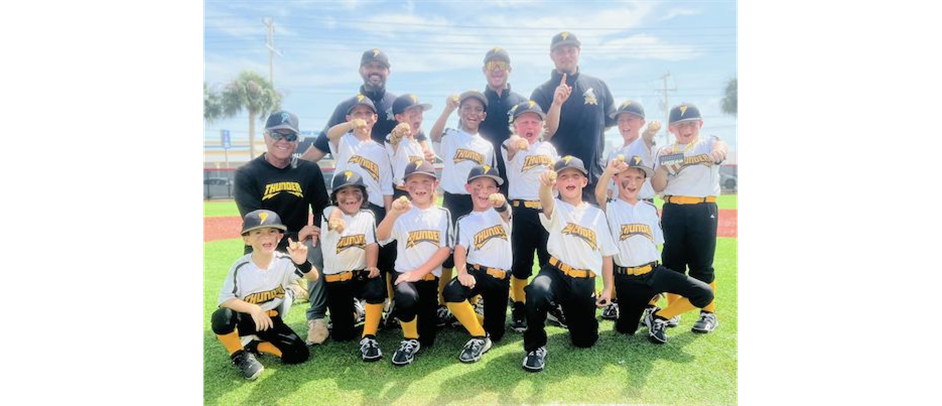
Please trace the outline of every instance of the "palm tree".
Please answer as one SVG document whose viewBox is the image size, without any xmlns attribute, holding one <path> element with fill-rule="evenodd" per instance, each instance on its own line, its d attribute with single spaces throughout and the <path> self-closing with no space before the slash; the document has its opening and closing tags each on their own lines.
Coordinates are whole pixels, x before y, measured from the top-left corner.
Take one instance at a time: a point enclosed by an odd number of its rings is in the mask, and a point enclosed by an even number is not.
<svg viewBox="0 0 942 406">
<path fill-rule="evenodd" d="M 270 112 L 279 109 L 282 95 L 276 91 L 269 81 L 254 71 L 247 70 L 240 73 L 237 79 L 231 81 L 222 94 L 223 113 L 225 117 L 233 117 L 244 109 L 248 111 L 249 125 L 250 159 L 255 158 L 255 121 L 265 119 Z"/>
<path fill-rule="evenodd" d="M 222 106 L 219 94 L 211 89 L 205 81 L 204 84 L 204 120 L 211 123 L 216 119 L 222 116 Z"/>
<path fill-rule="evenodd" d="M 723 112 L 727 114 L 737 115 L 737 108 L 738 104 L 737 97 L 738 96 L 737 89 L 737 83 L 738 79 L 736 78 L 730 80 L 726 87 L 725 91 L 725 95 L 721 102 L 721 107 Z"/>
</svg>

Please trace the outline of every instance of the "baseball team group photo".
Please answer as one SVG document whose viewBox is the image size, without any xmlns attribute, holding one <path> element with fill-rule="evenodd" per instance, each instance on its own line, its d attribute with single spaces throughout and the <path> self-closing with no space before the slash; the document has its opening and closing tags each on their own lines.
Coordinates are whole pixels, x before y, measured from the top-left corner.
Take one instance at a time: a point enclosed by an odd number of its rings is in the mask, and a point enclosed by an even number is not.
<svg viewBox="0 0 942 406">
<path fill-rule="evenodd" d="M 737 404 L 737 275 L 736 2 L 607 1 L 581 4 L 544 2 L 229 2 L 206 0 L 204 4 L 204 290 L 203 371 L 204 404 L 348 404 L 352 405 L 525 404 Z"/>
</svg>

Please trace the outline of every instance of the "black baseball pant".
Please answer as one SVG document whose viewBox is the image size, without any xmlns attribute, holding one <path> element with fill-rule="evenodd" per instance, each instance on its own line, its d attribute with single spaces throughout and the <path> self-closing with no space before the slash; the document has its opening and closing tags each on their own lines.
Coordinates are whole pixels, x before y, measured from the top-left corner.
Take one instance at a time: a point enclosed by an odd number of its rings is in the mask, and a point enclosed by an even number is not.
<svg viewBox="0 0 942 406">
<path fill-rule="evenodd" d="M 571 341 L 574 346 L 584 348 L 591 347 L 598 339 L 598 322 L 595 316 L 596 308 L 595 277 L 578 278 L 565 275 L 562 271 L 547 263 L 540 270 L 531 282 L 525 289 L 526 293 L 527 329 L 524 334 L 524 350 L 529 352 L 546 345 L 547 339 L 545 323 L 548 310 L 556 304 L 560 304 L 567 321 Z"/>
<path fill-rule="evenodd" d="M 662 264 L 668 269 L 683 273 L 688 270 L 691 277 L 709 284 L 715 279 L 713 264 L 716 244 L 718 221 L 718 211 L 716 203 L 682 204 L 664 203 L 661 221 L 665 240 L 662 253 Z"/>
<path fill-rule="evenodd" d="M 617 332 L 629 334 L 634 334 L 637 330 L 642 313 L 654 295 L 665 292 L 680 295 L 689 299 L 692 305 L 701 308 L 711 303 L 713 299 L 713 291 L 706 283 L 681 273 L 672 271 L 664 266 L 657 266 L 649 273 L 642 275 L 629 275 L 614 273 L 614 284 L 618 299 L 617 303 L 620 315 L 614 326 Z"/>
<path fill-rule="evenodd" d="M 369 272 L 364 270 L 354 270 L 353 278 L 346 281 L 326 282 L 328 305 L 333 323 L 332 336 L 335 341 L 349 341 L 355 337 L 354 330 L 355 325 L 354 312 L 355 312 L 353 299 L 365 299 L 368 304 L 382 304 L 386 297 L 386 287 L 385 282 L 381 275 L 372 279 L 367 276 Z"/>
<path fill-rule="evenodd" d="M 413 282 L 406 282 L 396 285 L 395 280 L 403 273 L 393 272 L 395 309 L 394 314 L 401 322 L 410 322 L 418 318 L 417 322 L 418 339 L 423 347 L 429 347 L 433 345 L 437 334 L 437 317 L 436 312 L 438 304 L 438 278 Z"/>
<path fill-rule="evenodd" d="M 455 278 L 447 284 L 443 294 L 446 302 L 459 303 L 476 296 L 480 294 L 484 301 L 484 316 L 483 327 L 490 336 L 491 340 L 495 342 L 500 341 L 505 333 L 505 326 L 507 306 L 507 301 L 509 294 L 509 274 L 502 279 L 498 279 L 484 271 L 476 270 L 469 265 L 466 270 L 470 275 L 474 276 L 476 281 L 474 288 L 469 288 L 463 285 Z"/>
<path fill-rule="evenodd" d="M 519 207 L 513 207 L 512 227 L 513 231 L 511 238 L 513 257 L 512 273 L 515 278 L 526 280 L 531 276 L 534 256 L 533 251 L 537 250 L 537 258 L 541 267 L 548 262 L 550 256 L 547 250 L 547 245 L 549 234 L 539 221 L 540 208 Z"/>
<path fill-rule="evenodd" d="M 286 364 L 296 364 L 306 361 L 309 357 L 309 351 L 304 341 L 289 327 L 285 324 L 280 315 L 270 317 L 274 326 L 264 331 L 257 331 L 251 315 L 238 312 L 226 307 L 221 307 L 212 314 L 212 328 L 215 334 L 220 335 L 230 334 L 237 328 L 240 337 L 251 335 L 256 335 L 260 340 L 269 342 L 282 352 L 281 360 Z"/>
</svg>

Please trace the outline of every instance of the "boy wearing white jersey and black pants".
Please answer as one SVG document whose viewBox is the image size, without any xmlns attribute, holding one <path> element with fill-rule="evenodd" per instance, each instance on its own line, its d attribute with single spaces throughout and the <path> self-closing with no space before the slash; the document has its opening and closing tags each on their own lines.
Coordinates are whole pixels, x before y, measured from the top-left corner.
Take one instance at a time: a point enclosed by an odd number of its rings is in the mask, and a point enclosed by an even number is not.
<svg viewBox="0 0 942 406">
<path fill-rule="evenodd" d="M 727 145 L 715 136 L 701 138 L 698 133 L 704 124 L 697 106 L 685 103 L 672 108 L 669 117 L 669 131 L 676 136 L 676 143 L 659 150 L 656 158 L 657 168 L 652 180 L 653 189 L 664 196 L 662 219 L 665 241 L 662 254 L 663 263 L 669 269 L 683 273 L 689 268 L 689 275 L 710 285 L 715 294 L 716 288 L 713 264 L 718 222 L 718 209 L 715 201 L 720 192 L 719 177 L 719 165 L 726 159 Z M 718 326 L 714 301 L 702 309 L 699 320 L 691 327 L 694 333 L 710 333 Z M 678 300 L 680 296 L 668 294 L 668 304 Z M 671 321 L 674 326 L 679 319 L 675 317 Z"/>
<path fill-rule="evenodd" d="M 582 193 L 588 182 L 588 173 L 581 159 L 566 155 L 554 164 L 554 172 L 544 173 L 541 177 L 540 198 L 542 209 L 540 221 L 550 234 L 547 247 L 551 257 L 526 288 L 527 329 L 524 335 L 524 349 L 527 353 L 522 366 L 526 371 L 538 372 L 544 369 L 547 337 L 544 327 L 547 311 L 556 304 L 560 304 L 569 324 L 569 334 L 573 345 L 582 348 L 592 347 L 598 338 L 598 322 L 595 316 L 596 306 L 608 305 L 613 290 L 612 275 L 612 256 L 618 252 L 609 232 L 604 213 L 597 207 L 582 201 Z M 600 273 L 603 277 L 604 289 L 597 301 L 595 291 L 595 276 Z M 559 199 L 553 198 L 552 189 L 555 185 L 559 192 Z"/>
<path fill-rule="evenodd" d="M 332 200 L 334 205 L 324 209 L 322 224 L 327 224 L 326 232 L 321 232 L 320 241 L 324 257 L 324 267 L 323 272 L 328 294 L 328 304 L 333 324 L 332 336 L 335 341 L 348 341 L 354 337 L 355 316 L 353 299 L 365 299 L 365 321 L 360 343 L 363 361 L 378 361 L 382 356 L 376 337 L 386 295 L 386 285 L 377 266 L 379 251 L 375 237 L 376 222 L 373 212 L 364 208 L 368 193 L 361 176 L 351 170 L 336 173 L 332 183 Z"/>
<path fill-rule="evenodd" d="M 642 104 L 631 100 L 626 100 L 609 116 L 616 120 L 618 129 L 624 141 L 623 146 L 612 151 L 606 159 L 606 165 L 618 157 L 628 157 L 637 156 L 641 159 L 642 163 L 653 170 L 654 164 L 651 148 L 655 145 L 654 137 L 661 126 L 659 121 L 654 121 L 648 125 L 643 134 L 640 134 L 640 130 L 645 124 L 645 112 Z M 651 176 L 647 176 L 639 193 L 639 199 L 652 203 L 655 195 L 654 191 L 650 183 Z M 613 297 L 613 303 L 605 308 L 601 314 L 602 319 L 614 320 L 618 319 L 617 297 Z M 614 198 L 618 196 L 619 187 L 613 182 L 607 182 L 608 186 L 608 192 L 603 198 Z M 657 296 L 652 301 L 652 306 L 656 304 Z M 601 208 L 603 200 L 598 200 Z"/>
<path fill-rule="evenodd" d="M 653 170 L 645 164 L 640 156 L 630 156 L 626 161 L 623 156 L 610 161 L 602 175 L 596 189 L 596 196 L 606 214 L 609 227 L 619 251 L 614 258 L 614 277 L 615 291 L 618 295 L 619 316 L 615 324 L 616 331 L 633 335 L 638 327 L 638 322 L 652 296 L 665 292 L 682 295 L 684 299 L 676 300 L 663 310 L 655 309 L 646 313 L 643 321 L 649 329 L 649 339 L 656 344 L 667 342 L 666 330 L 669 319 L 684 312 L 709 305 L 713 298 L 713 292 L 707 284 L 683 274 L 671 271 L 658 263 L 659 255 L 656 244 L 664 243 L 657 211 L 653 204 L 639 199 L 639 194 L 646 179 L 653 175 Z M 607 185 L 613 179 L 619 189 L 616 199 L 606 201 Z"/>
<path fill-rule="evenodd" d="M 511 217 L 509 207 L 503 195 L 499 193 L 499 187 L 503 182 L 496 167 L 487 166 L 475 166 L 468 175 L 466 190 L 470 192 L 475 210 L 457 220 L 454 256 L 459 276 L 447 284 L 443 294 L 449 309 L 472 336 L 459 355 L 459 360 L 466 363 L 478 361 L 491 346 L 492 341 L 500 341 L 504 334 L 512 252 L 510 239 L 511 231 Z M 468 300 L 479 294 L 484 298 L 484 320 L 482 325 Z"/>
<path fill-rule="evenodd" d="M 559 158 L 556 148 L 549 142 L 542 139 L 546 116 L 538 104 L 532 101 L 526 101 L 517 104 L 509 110 L 512 129 L 512 136 L 502 144 L 501 153 L 507 171 L 506 175 L 509 181 L 508 194 L 513 212 L 513 229 L 526 231 L 512 234 L 513 258 L 511 285 L 511 296 L 513 300 L 511 323 L 511 330 L 522 332 L 526 330 L 525 288 L 532 273 L 534 249 L 540 266 L 549 261 L 549 254 L 546 249 L 549 233 L 540 225 L 539 214 L 541 210 L 539 199 L 540 176 L 545 172 L 551 171 L 552 166 Z"/>
<path fill-rule="evenodd" d="M 412 362 L 415 355 L 421 348 L 433 345 L 437 332 L 436 322 L 437 288 L 441 270 L 441 265 L 450 254 L 452 244 L 450 215 L 448 210 L 435 205 L 435 188 L 439 185 L 434 169 L 429 162 L 421 160 L 408 164 L 404 173 L 406 187 L 412 199 L 411 203 L 404 197 L 395 200 L 386 218 L 377 228 L 377 237 L 382 244 L 388 244 L 393 240 L 397 240 L 397 255 L 394 288 L 395 314 L 398 318 L 405 338 L 391 360 L 394 365 L 406 365 Z"/>
<path fill-rule="evenodd" d="M 473 207 L 471 196 L 465 188 L 469 173 L 475 166 L 486 165 L 497 167 L 496 159 L 492 144 L 479 134 L 479 127 L 487 115 L 487 96 L 477 91 L 472 90 L 464 92 L 459 96 L 452 95 L 447 99 L 442 113 L 433 125 L 429 134 L 433 143 L 440 143 L 440 154 L 443 160 L 443 167 L 441 175 L 441 186 L 444 192 L 443 205 L 455 220 L 471 212 Z M 454 259 L 451 255 L 442 266 L 442 276 L 439 287 L 439 299 L 438 322 L 440 326 L 446 324 L 448 313 L 442 293 L 446 284 L 453 278 Z M 458 129 L 444 128 L 449 116 L 458 108 L 459 120 Z"/>
</svg>

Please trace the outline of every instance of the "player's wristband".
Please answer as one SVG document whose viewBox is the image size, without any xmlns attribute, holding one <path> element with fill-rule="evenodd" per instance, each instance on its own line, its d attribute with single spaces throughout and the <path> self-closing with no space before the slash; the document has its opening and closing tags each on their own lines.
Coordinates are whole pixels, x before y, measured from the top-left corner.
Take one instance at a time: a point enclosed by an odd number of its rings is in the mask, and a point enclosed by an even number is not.
<svg viewBox="0 0 942 406">
<path fill-rule="evenodd" d="M 306 274 L 312 270 L 313 266 L 310 261 L 306 261 L 302 264 L 295 264 L 297 268 L 302 274 Z"/>
<path fill-rule="evenodd" d="M 495 212 L 496 211 L 500 213 L 506 212 L 509 206 L 507 202 L 505 200 L 505 204 L 500 206 L 500 207 L 495 208 Z"/>
</svg>

